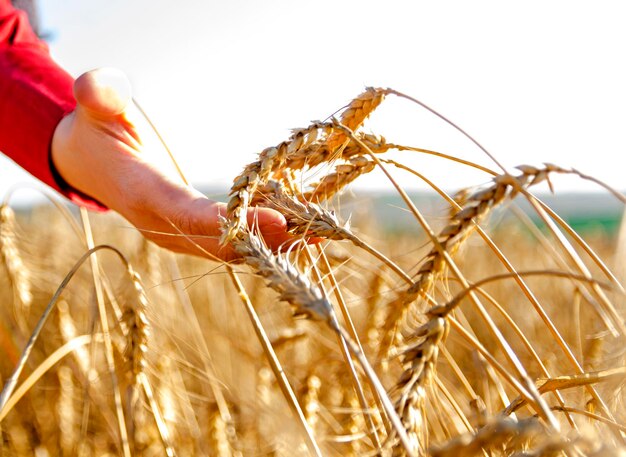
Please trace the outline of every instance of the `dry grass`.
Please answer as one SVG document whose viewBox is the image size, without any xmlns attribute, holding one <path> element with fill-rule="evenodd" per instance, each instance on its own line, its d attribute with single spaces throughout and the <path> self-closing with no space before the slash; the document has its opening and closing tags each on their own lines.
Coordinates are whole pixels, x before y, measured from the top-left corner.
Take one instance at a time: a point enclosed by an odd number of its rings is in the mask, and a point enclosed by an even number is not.
<svg viewBox="0 0 626 457">
<path fill-rule="evenodd" d="M 245 263 L 228 265 L 170 254 L 147 242 L 114 215 L 81 215 L 80 227 L 70 214 L 47 206 L 17 218 L 8 204 L 2 206 L 0 233 L 0 377 L 4 386 L 0 402 L 1 455 L 221 455 L 359 455 L 616 455 L 624 452 L 626 425 L 623 404 L 626 379 L 623 268 L 624 237 L 582 239 L 530 193 L 534 185 L 549 181 L 554 174 L 568 173 L 590 180 L 579 172 L 552 165 L 519 167 L 516 173 L 499 171 L 442 153 L 394 144 L 361 128 L 363 123 L 388 95 L 409 98 L 392 90 L 369 89 L 350 103 L 338 118 L 296 130 L 286 142 L 266 149 L 234 180 L 222 240 L 233 244 Z M 374 220 L 357 217 L 349 227 L 343 208 L 342 188 L 369 172 L 383 172 L 415 221 L 414 230 L 393 238 L 378 230 Z M 411 151 L 481 170 L 490 183 L 449 196 L 422 171 L 402 164 L 402 157 Z M 268 251 L 258 233 L 243 220 L 248 206 L 261 203 L 282 211 L 294 236 L 303 239 L 281 254 Z M 438 214 L 425 214 L 397 183 L 391 170 L 427 181 L 442 198 Z M 515 203 L 526 199 L 546 228 L 538 229 Z M 316 246 L 305 244 L 311 235 L 326 240 Z"/>
</svg>

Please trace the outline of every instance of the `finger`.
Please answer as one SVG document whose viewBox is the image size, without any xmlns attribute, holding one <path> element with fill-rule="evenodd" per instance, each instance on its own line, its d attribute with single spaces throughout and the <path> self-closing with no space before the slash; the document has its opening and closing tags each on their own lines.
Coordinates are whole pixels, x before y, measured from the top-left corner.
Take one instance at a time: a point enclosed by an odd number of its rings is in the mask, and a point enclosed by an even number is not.
<svg viewBox="0 0 626 457">
<path fill-rule="evenodd" d="M 229 261 L 239 257 L 231 245 L 220 245 L 221 230 L 220 217 L 226 217 L 226 204 L 209 200 L 188 188 L 184 189 L 180 188 L 164 191 L 169 186 L 161 185 L 151 195 L 160 195 L 158 209 L 162 210 L 155 219 L 160 219 L 164 223 L 162 230 L 175 236 L 160 236 L 154 237 L 158 244 L 171 250 L 209 257 L 215 256 L 223 260 Z M 272 209 L 260 207 L 248 209 L 247 218 L 248 225 L 254 232 L 259 232 L 267 246 L 274 251 L 284 248 L 300 240 L 287 232 L 287 224 L 283 215 Z M 151 220 L 143 227 L 161 225 L 157 220 Z M 145 209 L 151 207 L 149 203 L 141 205 Z M 144 213 L 138 217 L 146 217 Z"/>
<path fill-rule="evenodd" d="M 193 208 L 193 214 L 188 214 L 190 223 L 184 222 L 179 216 L 177 219 L 180 225 L 186 228 L 191 236 L 188 240 L 181 240 L 187 249 L 198 255 L 200 247 L 208 252 L 199 255 L 209 256 L 213 255 L 227 261 L 232 261 L 240 257 L 230 244 L 220 245 L 219 240 L 221 234 L 219 216 L 223 217 L 226 213 L 226 204 L 203 199 L 195 201 L 189 208 Z M 268 247 L 275 251 L 288 246 L 298 240 L 287 232 L 287 222 L 281 213 L 268 208 L 257 207 L 248 209 L 247 219 L 248 225 L 252 230 L 259 233 Z M 209 237 L 200 237 L 194 238 L 193 235 L 204 235 Z M 194 243 L 198 244 L 192 247 Z"/>
<path fill-rule="evenodd" d="M 173 201 L 171 207 L 179 207 L 178 214 L 173 214 L 173 218 L 183 226 L 189 229 L 191 233 L 221 237 L 221 229 L 220 218 L 225 218 L 227 214 L 227 207 L 225 203 L 212 201 L 203 197 L 199 197 L 197 192 L 188 191 L 193 202 L 182 205 L 176 205 Z M 260 232 L 268 246 L 273 249 L 278 249 L 284 242 L 293 238 L 287 231 L 287 222 L 282 214 L 272 209 L 263 207 L 248 208 L 247 217 L 248 228 Z M 181 203 L 185 200 L 181 199 L 177 201 Z"/>
<path fill-rule="evenodd" d="M 261 207 L 256 207 L 248 209 L 248 226 L 252 228 L 257 228 L 268 247 L 275 251 L 291 244 L 298 240 L 293 235 L 287 232 L 287 223 L 283 215 L 277 211 L 269 208 Z"/>
<path fill-rule="evenodd" d="M 122 71 L 112 68 L 101 68 L 84 73 L 74 83 L 74 94 L 77 101 L 77 113 L 79 118 L 91 123 L 96 122 L 101 130 L 106 131 L 109 135 L 129 145 L 138 152 L 142 143 L 134 124 L 127 116 L 127 110 L 132 100 L 132 92 L 129 80 Z"/>
<path fill-rule="evenodd" d="M 123 113 L 128 106 L 132 98 L 130 82 L 124 73 L 119 70 L 112 68 L 100 68 L 85 73 L 78 78 L 74 85 L 74 95 L 79 106 L 83 108 L 90 114 L 98 118 L 106 117 L 105 118 L 117 116 Z"/>
</svg>

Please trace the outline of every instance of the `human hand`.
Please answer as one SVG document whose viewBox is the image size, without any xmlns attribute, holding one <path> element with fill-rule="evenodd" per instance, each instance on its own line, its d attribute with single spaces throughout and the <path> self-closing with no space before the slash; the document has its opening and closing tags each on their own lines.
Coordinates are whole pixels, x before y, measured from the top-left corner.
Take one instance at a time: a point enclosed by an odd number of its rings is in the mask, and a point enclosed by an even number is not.
<svg viewBox="0 0 626 457">
<path fill-rule="evenodd" d="M 218 258 L 227 261 L 237 258 L 231 246 L 219 246 L 219 216 L 226 216 L 226 204 L 208 199 L 197 191 L 169 177 L 150 160 L 149 152 L 142 150 L 141 135 L 130 113 L 131 89 L 127 78 L 120 71 L 106 68 L 86 72 L 75 81 L 74 92 L 78 107 L 61 121 L 54 132 L 51 153 L 52 160 L 58 172 L 68 184 L 119 213 L 141 231 L 145 237 L 172 251 Z M 258 227 L 269 247 L 275 250 L 292 238 L 286 231 L 286 221 L 280 213 L 268 208 L 251 208 L 248 212 L 248 223 Z"/>
</svg>

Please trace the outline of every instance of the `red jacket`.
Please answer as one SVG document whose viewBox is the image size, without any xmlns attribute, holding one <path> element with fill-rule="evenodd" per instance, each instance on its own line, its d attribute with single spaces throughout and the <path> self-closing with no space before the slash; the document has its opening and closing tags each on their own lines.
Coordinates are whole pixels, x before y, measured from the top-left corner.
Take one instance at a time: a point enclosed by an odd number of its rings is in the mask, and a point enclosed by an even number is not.
<svg viewBox="0 0 626 457">
<path fill-rule="evenodd" d="M 74 109 L 76 104 L 73 94 L 73 78 L 53 61 L 49 54 L 47 45 L 37 37 L 30 27 L 25 13 L 12 7 L 9 0 L 0 0 L 0 150 L 9 157 L 41 181 L 60 192 L 76 203 L 93 208 L 102 208 L 98 203 L 67 185 L 54 169 L 50 159 L 50 145 L 55 128 L 63 117 Z"/>
</svg>

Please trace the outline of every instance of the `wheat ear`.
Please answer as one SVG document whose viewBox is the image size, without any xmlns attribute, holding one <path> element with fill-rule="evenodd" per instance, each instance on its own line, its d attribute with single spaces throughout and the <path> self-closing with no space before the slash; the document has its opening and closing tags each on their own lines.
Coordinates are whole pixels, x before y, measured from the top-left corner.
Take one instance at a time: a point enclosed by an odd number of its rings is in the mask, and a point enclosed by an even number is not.
<svg viewBox="0 0 626 457">
<path fill-rule="evenodd" d="M 476 224 L 475 227 L 479 234 L 500 260 L 513 277 L 570 361 L 575 369 L 582 373 L 583 371 L 571 350 L 535 296 L 521 276 L 516 272 L 514 267 L 480 226 Z M 555 219 L 589 255 L 610 280 L 623 292 L 623 289 L 619 282 L 586 243 L 555 213 L 542 202 L 533 197 L 526 189 L 520 188 L 519 193 L 523 194 L 536 208 L 540 215 L 542 210 L 548 212 L 551 218 Z M 389 162 L 414 174 L 426 182 L 451 204 L 451 218 L 466 205 L 475 192 L 468 188 L 460 190 L 453 200 L 444 192 L 418 172 L 391 161 L 384 161 Z M 550 173 L 573 174 L 585 179 L 578 171 L 563 168 L 553 164 L 545 164 L 544 168 L 539 168 L 527 165 L 518 167 L 524 174 L 535 177 L 529 180 L 531 185 L 548 179 L 548 184 L 553 188 L 548 178 Z M 521 211 L 516 212 L 543 243 L 545 238 Z M 588 386 L 589 391 L 609 416 L 611 415 L 604 401 L 592 387 Z M 589 283 L 600 295 L 600 299 L 604 297 L 595 281 L 590 281 L 590 273 L 582 267 L 581 271 L 587 275 L 582 282 Z M 609 319 L 597 305 L 593 308 L 603 320 L 609 329 L 617 333 Z M 557 253 L 554 246 L 545 240 L 544 245 L 555 253 L 554 257 L 561 265 L 563 269 L 568 269 L 567 265 Z M 526 346 L 533 355 L 545 376 L 549 377 L 547 370 L 528 342 Z M 547 225 L 551 227 L 552 219 L 543 218 Z M 554 392 L 559 401 L 563 405 L 563 400 L 558 392 Z M 496 172 L 486 169 L 482 170 L 497 177 Z M 586 295 L 586 291 L 577 285 L 580 291 Z M 572 419 L 567 415 L 569 422 L 573 425 Z M 590 303 L 596 303 L 589 296 Z M 471 166 L 478 167 L 474 164 L 467 163 Z M 601 183 L 602 187 L 609 188 Z M 395 146 L 399 148 L 406 148 L 401 146 Z"/>
<path fill-rule="evenodd" d="M 362 156 L 354 156 L 346 162 L 335 165 L 333 172 L 325 176 L 318 182 L 310 185 L 312 190 L 303 194 L 305 200 L 316 202 L 329 199 L 355 180 L 361 176 L 370 172 L 375 169 L 375 163 Z"/>
<path fill-rule="evenodd" d="M 403 348 L 398 348 L 402 364 L 405 368 L 396 387 L 400 391 L 400 395 L 395 405 L 396 410 L 401 418 L 416 452 L 421 452 L 421 443 L 425 442 L 424 436 L 423 411 L 426 385 L 433 377 L 438 357 L 439 345 L 445 338 L 449 328 L 445 319 L 441 318 L 434 318 L 423 325 L 415 332 L 414 337 L 422 339 L 419 343 L 409 345 Z"/>
<path fill-rule="evenodd" d="M 340 123 L 353 131 L 357 130 L 367 118 L 380 104 L 383 100 L 387 92 L 385 89 L 367 87 L 365 91 L 352 100 L 340 116 Z M 328 146 L 331 151 L 338 148 L 350 138 L 344 132 L 334 132 L 328 140 Z"/>
<path fill-rule="evenodd" d="M 236 177 L 230 191 L 230 198 L 227 205 L 227 212 L 228 220 L 222 231 L 221 243 L 224 244 L 234 239 L 239 231 L 246 226 L 247 209 L 258 187 L 263 185 L 271 178 L 273 173 L 281 168 L 289 155 L 312 144 L 317 138 L 319 131 L 326 132 L 332 127 L 326 123 L 314 123 L 306 129 L 297 130 L 289 139 L 274 147 L 267 148 L 260 153 L 258 160 L 246 166 L 241 174 Z"/>
<path fill-rule="evenodd" d="M 288 230 L 296 235 L 317 237 L 337 241 L 346 240 L 369 253 L 380 260 L 401 277 L 401 278 L 410 285 L 414 284 L 412 280 L 396 263 L 352 232 L 347 225 L 342 225 L 333 213 L 312 202 L 304 203 L 289 195 L 279 183 L 274 182 L 271 193 L 266 202 L 271 207 L 282 213 L 287 222 Z"/>
<path fill-rule="evenodd" d="M 29 270 L 24 264 L 17 242 L 16 237 L 17 230 L 15 220 L 15 214 L 12 208 L 6 204 L 0 205 L 0 254 L 3 258 L 8 277 L 13 288 L 16 318 L 23 330 L 26 329 L 26 320 L 32 303 L 33 297 L 31 289 L 31 280 Z"/>
<path fill-rule="evenodd" d="M 452 307 L 435 307 L 429 312 L 430 320 L 420 327 L 414 336 L 423 339 L 417 344 L 401 350 L 401 359 L 406 368 L 397 387 L 403 392 L 397 404 L 398 412 L 407 423 L 410 433 L 417 433 L 421 420 L 418 416 L 423 403 L 424 385 L 429 379 L 434 370 L 438 355 L 437 345 L 444 339 L 447 329 L 445 318 Z M 453 253 L 474 226 L 474 222 L 507 198 L 513 198 L 522 189 L 547 179 L 550 171 L 556 171 L 553 165 L 542 169 L 526 166 L 521 166 L 522 174 L 516 176 L 504 175 L 496 177 L 492 186 L 469 195 L 463 207 L 453 215 L 450 222 L 437 236 L 441 248 Z M 444 269 L 445 259 L 440 249 L 433 248 L 418 272 L 418 278 L 414 285 L 409 288 L 404 296 L 405 304 L 393 316 L 396 321 L 391 324 L 395 328 L 406 312 L 407 298 L 412 299 L 429 294 L 437 275 Z M 446 312 L 438 312 L 440 308 L 444 308 Z"/>
<path fill-rule="evenodd" d="M 407 313 L 410 305 L 419 297 L 427 297 L 431 292 L 437 278 L 444 272 L 446 261 L 444 253 L 453 254 L 476 226 L 477 221 L 483 218 L 496 207 L 506 200 L 511 200 L 522 191 L 531 186 L 547 180 L 551 172 L 565 172 L 562 168 L 550 165 L 541 168 L 523 165 L 518 167 L 523 172 L 516 176 L 507 174 L 495 176 L 492 185 L 469 194 L 463 193 L 463 206 L 452 213 L 449 223 L 437 236 L 439 247 L 433 247 L 426 256 L 417 273 L 417 278 L 412 286 L 408 288 L 394 304 L 385 327 L 394 335 Z"/>
<path fill-rule="evenodd" d="M 284 168 L 290 170 L 301 170 L 305 168 L 313 168 L 323 163 L 331 162 L 338 159 L 348 160 L 354 157 L 365 153 L 364 149 L 356 142 L 351 140 L 341 149 L 338 150 L 330 148 L 327 141 L 328 136 L 324 133 L 318 135 L 314 141 L 288 155 L 284 162 Z M 369 149 L 378 153 L 382 153 L 398 146 L 392 145 L 388 145 L 386 141 L 383 137 L 369 133 L 358 131 L 355 134 L 363 144 L 366 144 Z M 327 129 L 327 132 L 332 132 L 332 129 Z"/>
<path fill-rule="evenodd" d="M 320 289 L 312 284 L 310 280 L 299 272 L 288 260 L 284 255 L 274 255 L 263 243 L 259 237 L 247 231 L 242 231 L 233 243 L 237 253 L 243 256 L 246 262 L 255 269 L 258 274 L 268 280 L 268 285 L 279 293 L 280 299 L 292 305 L 295 315 L 303 315 L 318 320 L 328 320 L 332 312 L 332 305 L 323 295 Z"/>
<path fill-rule="evenodd" d="M 129 300 L 125 302 L 122 319 L 126 326 L 128 344 L 126 354 L 128 360 L 131 366 L 131 385 L 137 385 L 138 381 L 137 379 L 140 373 L 144 372 L 147 364 L 146 357 L 150 332 L 150 325 L 147 317 L 148 299 L 142 284 L 140 276 L 129 263 L 127 269 L 127 273 L 133 285 L 134 291 Z"/>
<path fill-rule="evenodd" d="M 348 333 L 338 322 L 331 304 L 319 288 L 303 275 L 288 261 L 284 255 L 273 255 L 258 236 L 247 231 L 241 231 L 235 240 L 231 242 L 235 249 L 258 274 L 268 280 L 268 286 L 278 292 L 280 299 L 285 301 L 291 305 L 295 315 L 307 316 L 315 320 L 324 321 L 335 332 L 341 336 L 351 352 L 357 359 L 380 397 L 386 412 L 408 455 L 413 455 L 406 433 L 378 377 L 358 345 L 353 341 Z"/>
<path fill-rule="evenodd" d="M 221 241 L 222 245 L 233 240 L 239 230 L 245 227 L 247 210 L 257 189 L 268 181 L 273 173 L 280 169 L 285 168 L 285 164 L 291 159 L 291 167 L 302 167 L 307 164 L 332 160 L 341 155 L 341 151 L 349 142 L 349 136 L 342 131 L 333 131 L 333 123 L 314 122 L 307 128 L 294 130 L 290 138 L 276 146 L 267 148 L 260 153 L 258 160 L 246 166 L 241 174 L 235 178 L 230 194 L 227 210 L 228 221 L 222 233 Z M 341 123 L 352 130 L 356 130 L 371 113 L 382 101 L 387 91 L 386 89 L 367 88 L 364 92 L 355 98 L 341 114 Z M 297 154 L 301 151 L 310 152 L 309 148 L 319 151 L 318 157 L 308 157 L 308 154 Z M 322 137 L 326 137 L 325 146 L 317 146 L 323 143 L 317 141 Z"/>
<path fill-rule="evenodd" d="M 59 396 L 56 408 L 57 415 L 59 423 L 60 436 L 59 443 L 61 448 L 65 450 L 73 450 L 78 440 L 77 428 L 78 418 L 77 410 L 74 403 L 74 397 L 76 394 L 76 388 L 71 368 L 64 366 L 60 366 L 57 373 L 59 384 Z"/>
</svg>

